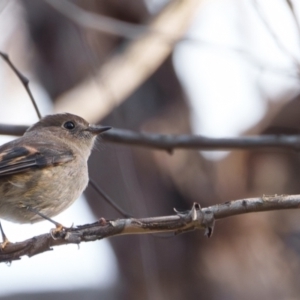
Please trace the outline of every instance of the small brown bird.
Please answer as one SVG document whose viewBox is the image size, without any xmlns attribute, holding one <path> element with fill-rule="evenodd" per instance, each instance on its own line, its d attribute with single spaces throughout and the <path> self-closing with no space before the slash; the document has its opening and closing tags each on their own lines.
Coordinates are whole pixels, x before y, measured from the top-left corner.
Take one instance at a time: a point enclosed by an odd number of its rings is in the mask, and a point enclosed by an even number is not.
<svg viewBox="0 0 300 300">
<path fill-rule="evenodd" d="M 51 218 L 58 214 L 67 208 L 79 197 L 86 187 L 89 181 L 87 163 L 97 135 L 110 129 L 109 127 L 88 124 L 85 120 L 78 116 L 67 113 L 46 116 L 27 130 L 22 137 L 0 146 L 0 218 L 17 223 L 32 223 L 43 220 L 43 216 Z"/>
</svg>

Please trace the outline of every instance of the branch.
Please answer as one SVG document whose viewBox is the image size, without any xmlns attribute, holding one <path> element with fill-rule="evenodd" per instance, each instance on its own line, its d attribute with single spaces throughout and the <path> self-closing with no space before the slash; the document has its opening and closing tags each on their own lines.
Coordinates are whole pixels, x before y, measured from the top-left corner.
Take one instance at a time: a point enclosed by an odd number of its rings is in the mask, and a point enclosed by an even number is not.
<svg viewBox="0 0 300 300">
<path fill-rule="evenodd" d="M 277 195 L 273 196 L 265 196 L 258 198 L 253 198 L 237 200 L 211 206 L 202 209 L 198 203 L 194 203 L 190 211 L 184 212 L 175 211 L 177 215 L 137 219 L 133 218 L 112 220 L 101 219 L 97 222 L 73 228 L 65 228 L 61 231 L 43 234 L 21 242 L 7 244 L 4 249 L 0 249 L 0 262 L 9 262 L 17 260 L 26 255 L 30 257 L 53 249 L 52 247 L 69 244 L 79 244 L 82 242 L 89 242 L 118 235 L 139 234 L 159 233 L 172 232 L 177 234 L 198 229 L 205 229 L 205 235 L 210 237 L 213 232 L 215 220 L 246 213 L 288 209 L 296 209 L 300 207 L 300 195 Z"/>
<path fill-rule="evenodd" d="M 211 138 L 198 135 L 190 135 L 186 134 L 182 135 L 167 135 L 151 133 L 140 133 L 128 130 L 117 129 L 113 129 L 102 135 L 104 141 L 135 146 L 141 146 L 149 148 L 164 150 L 171 152 L 175 149 L 187 149 L 210 150 L 250 149 L 271 148 L 283 148 L 296 150 L 300 150 L 300 135 L 266 135 L 231 138 Z"/>
<path fill-rule="evenodd" d="M 171 53 L 174 47 L 175 43 L 181 39 L 185 33 L 195 14 L 203 1 L 201 0 L 176 0 L 168 3 L 162 11 L 149 23 L 147 31 L 137 39 L 131 41 L 123 51 L 115 55 L 103 65 L 94 78 L 87 79 L 66 92 L 57 99 L 54 108 L 55 112 L 67 111 L 74 114 L 80 115 L 91 122 L 95 122 L 107 115 L 114 109 L 123 102 L 148 78 L 156 71 Z"/>
<path fill-rule="evenodd" d="M 209 41 L 209 40 L 197 38 L 189 37 L 185 37 L 181 39 L 180 38 L 179 42 L 185 42 L 191 44 L 200 45 L 204 47 L 208 47 L 216 51 L 216 50 L 223 54 L 226 52 L 231 52 L 236 54 L 246 61 L 248 61 L 252 66 L 257 68 L 261 71 L 265 70 L 276 74 L 298 79 L 300 75 L 299 70 L 295 70 L 274 65 L 263 61 L 256 55 L 250 52 L 242 47 L 235 47 Z"/>
<path fill-rule="evenodd" d="M 171 35 L 167 35 L 157 30 L 152 29 L 149 25 L 144 25 L 134 24 L 118 20 L 114 18 L 108 17 L 91 12 L 86 11 L 74 4 L 68 1 L 50 0 L 43 0 L 63 15 L 75 23 L 83 27 L 95 30 L 129 39 L 135 39 L 144 34 L 149 33 L 160 35 L 167 42 L 173 43 L 175 42 Z M 221 51 L 227 50 L 235 52 L 243 56 L 251 62 L 255 66 L 261 69 L 266 69 L 269 71 L 287 76 L 296 77 L 296 78 L 300 76 L 296 75 L 288 70 L 283 70 L 275 66 L 265 64 L 261 62 L 251 53 L 244 49 L 232 48 L 219 44 L 215 44 L 207 40 L 203 40 L 198 38 L 187 37 L 178 38 L 178 42 L 190 42 L 200 44 L 207 46 L 212 46 L 216 48 L 218 47 Z M 286 0 L 291 11 L 296 24 L 300 32 L 299 24 L 295 13 L 293 5 L 290 0 Z"/>
<path fill-rule="evenodd" d="M 296 26 L 296 28 L 298 32 L 298 37 L 300 34 L 300 25 L 295 9 L 293 2 L 290 0 L 286 0 L 286 2 L 290 10 Z"/>
<path fill-rule="evenodd" d="M 298 151 L 300 150 L 300 135 L 269 135 L 251 136 L 232 138 L 211 138 L 203 136 L 186 134 L 180 135 L 171 135 L 151 133 L 136 132 L 128 130 L 114 128 L 109 131 L 101 135 L 103 141 L 108 142 L 134 146 L 139 146 L 171 152 L 176 149 L 218 150 L 247 149 L 275 148 L 280 149 L 288 149 Z M 22 135 L 28 127 L 23 125 L 12 125 L 0 124 L 0 134 L 7 135 Z"/>
<path fill-rule="evenodd" d="M 20 80 L 29 96 L 30 99 L 33 105 L 39 119 L 43 118 L 42 117 L 35 100 L 33 96 L 29 87 L 29 82 L 28 78 L 23 75 L 15 66 L 11 61 L 9 57 L 6 53 L 0 52 L 0 55 L 6 62 Z"/>
<path fill-rule="evenodd" d="M 24 133 L 29 127 L 30 126 L 22 125 L 14 125 L 4 124 L 0 124 L 0 134 L 3 135 L 9 135 L 22 136 Z"/>
<path fill-rule="evenodd" d="M 278 37 L 266 19 L 265 16 L 262 11 L 257 0 L 252 0 L 252 3 L 257 13 L 265 27 L 273 39 L 277 46 L 285 55 L 289 56 L 297 67 L 299 70 L 300 66 L 300 63 L 296 56 L 293 55 L 288 49 L 285 45 Z M 288 2 L 287 0 L 290 10 L 291 8 L 292 13 L 294 13 L 293 6 L 290 6 L 289 0 Z"/>
<path fill-rule="evenodd" d="M 86 11 L 78 6 L 68 1 L 54 0 L 44 0 L 47 4 L 54 8 L 57 11 L 75 23 L 83 27 L 95 30 L 109 34 L 119 36 L 129 39 L 134 39 L 138 37 L 145 32 L 149 30 L 148 26 L 142 25 L 133 24 L 115 19 L 113 18 Z"/>
</svg>

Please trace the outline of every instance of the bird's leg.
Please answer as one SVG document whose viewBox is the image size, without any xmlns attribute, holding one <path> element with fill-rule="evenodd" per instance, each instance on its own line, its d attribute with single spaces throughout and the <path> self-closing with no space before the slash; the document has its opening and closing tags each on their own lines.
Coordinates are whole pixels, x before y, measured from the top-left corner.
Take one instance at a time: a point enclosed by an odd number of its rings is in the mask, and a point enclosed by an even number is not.
<svg viewBox="0 0 300 300">
<path fill-rule="evenodd" d="M 2 243 L 0 243 L 0 248 L 1 250 L 5 248 L 7 244 L 11 243 L 10 242 L 4 232 L 0 221 L 0 229 L 2 237 Z"/>
<path fill-rule="evenodd" d="M 33 208 L 30 206 L 26 206 L 26 209 L 38 215 L 42 218 L 49 221 L 49 222 L 53 223 L 56 227 L 55 229 L 52 229 L 50 233 L 51 233 L 52 238 L 56 239 L 55 238 L 55 236 L 58 232 L 59 233 L 65 229 L 66 227 L 61 224 L 60 223 L 55 221 L 49 217 L 48 217 L 34 208 Z"/>
<path fill-rule="evenodd" d="M 57 227 L 64 227 L 61 224 L 48 217 L 34 208 L 33 208 L 30 206 L 26 206 L 26 209 L 36 214 L 42 218 L 46 220 L 47 220 L 52 223 Z"/>
</svg>

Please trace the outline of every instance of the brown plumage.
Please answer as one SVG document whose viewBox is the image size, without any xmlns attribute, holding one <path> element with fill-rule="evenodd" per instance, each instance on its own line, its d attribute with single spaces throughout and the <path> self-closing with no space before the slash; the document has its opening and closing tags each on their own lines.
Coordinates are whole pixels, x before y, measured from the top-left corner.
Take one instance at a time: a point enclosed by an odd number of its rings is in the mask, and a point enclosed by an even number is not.
<svg viewBox="0 0 300 300">
<path fill-rule="evenodd" d="M 94 144 L 96 135 L 109 129 L 109 127 L 90 125 L 82 118 L 71 114 L 48 115 L 29 128 L 22 137 L 0 146 L 0 218 L 19 223 L 30 223 L 39 221 L 43 218 L 30 210 L 36 211 L 51 218 L 67 208 L 81 195 L 88 183 L 88 176 L 87 161 Z"/>
</svg>

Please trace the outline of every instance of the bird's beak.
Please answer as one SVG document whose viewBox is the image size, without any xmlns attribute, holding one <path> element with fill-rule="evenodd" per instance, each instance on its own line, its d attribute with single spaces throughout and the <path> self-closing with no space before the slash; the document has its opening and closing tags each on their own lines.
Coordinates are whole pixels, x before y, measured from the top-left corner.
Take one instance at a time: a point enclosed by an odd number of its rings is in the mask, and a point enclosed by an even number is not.
<svg viewBox="0 0 300 300">
<path fill-rule="evenodd" d="M 89 125 L 89 126 L 86 130 L 96 135 L 97 135 L 111 129 L 113 127 L 107 126 L 93 125 Z"/>
</svg>

